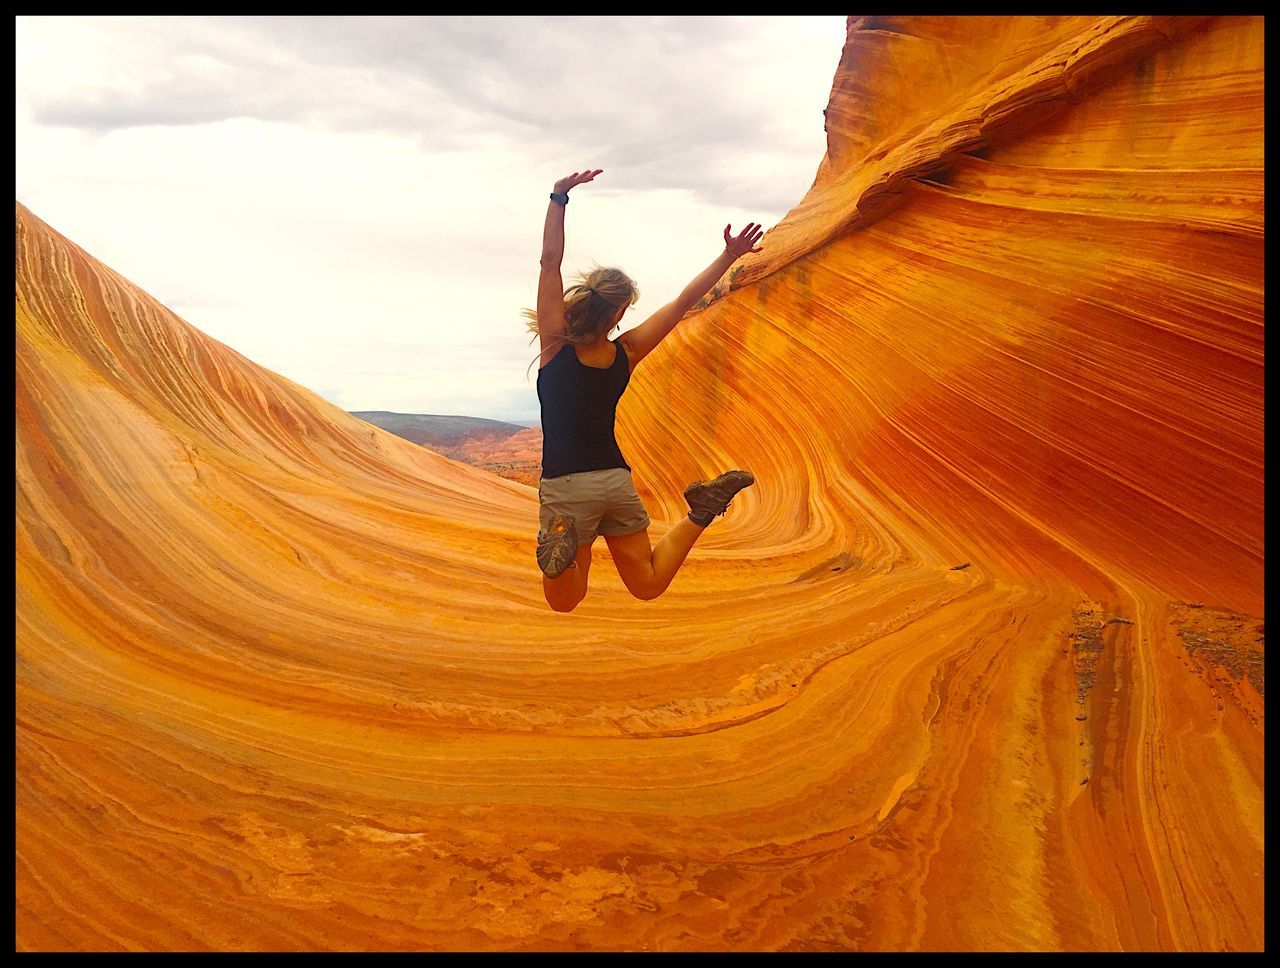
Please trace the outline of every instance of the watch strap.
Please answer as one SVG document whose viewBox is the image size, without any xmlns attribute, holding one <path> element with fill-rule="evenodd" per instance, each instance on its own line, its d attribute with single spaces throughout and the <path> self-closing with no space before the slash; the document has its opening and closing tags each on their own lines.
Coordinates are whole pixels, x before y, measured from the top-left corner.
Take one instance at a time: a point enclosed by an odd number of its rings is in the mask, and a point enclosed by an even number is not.
<svg viewBox="0 0 1280 968">
<path fill-rule="evenodd" d="M 552 200 L 562 205 L 567 205 L 569 198 L 568 193 L 560 193 L 552 192 L 549 197 Z"/>
</svg>

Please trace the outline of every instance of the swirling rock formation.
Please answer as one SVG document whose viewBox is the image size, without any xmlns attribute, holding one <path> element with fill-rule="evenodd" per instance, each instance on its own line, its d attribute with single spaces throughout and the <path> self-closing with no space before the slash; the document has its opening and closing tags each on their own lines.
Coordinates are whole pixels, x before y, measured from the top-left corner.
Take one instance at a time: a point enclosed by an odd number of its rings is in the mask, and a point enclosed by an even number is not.
<svg viewBox="0 0 1280 968">
<path fill-rule="evenodd" d="M 601 548 L 588 599 L 569 616 L 546 609 L 533 559 L 534 490 L 445 459 L 368 425 L 201 334 L 18 206 L 16 376 L 16 944 L 19 949 L 741 949 L 1259 950 L 1263 944 L 1262 18 L 852 18 L 827 113 L 830 149 L 812 191 L 709 307 L 688 319 L 639 369 L 619 412 L 619 435 L 660 533 L 680 514 L 683 484 L 729 466 L 751 467 L 759 480 L 703 538 L 668 594 L 651 604 L 629 598 Z"/>
</svg>

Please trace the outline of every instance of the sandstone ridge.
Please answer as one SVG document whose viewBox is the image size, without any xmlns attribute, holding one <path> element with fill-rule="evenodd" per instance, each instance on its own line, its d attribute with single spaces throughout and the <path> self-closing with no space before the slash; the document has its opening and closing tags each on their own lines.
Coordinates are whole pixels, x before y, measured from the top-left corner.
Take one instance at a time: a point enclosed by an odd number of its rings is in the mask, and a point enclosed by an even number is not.
<svg viewBox="0 0 1280 968">
<path fill-rule="evenodd" d="M 758 480 L 707 533 L 667 596 L 648 604 L 629 597 L 600 547 L 587 600 L 570 616 L 547 609 L 533 558 L 536 492 L 374 428 L 201 333 L 23 208 L 16 206 L 16 949 L 26 950 L 1261 950 L 1263 942 L 1263 27 L 1262 18 L 851 18 L 827 113 L 829 150 L 812 189 L 723 296 L 683 323 L 635 373 L 617 428 L 659 537 L 681 513 L 683 484 L 731 466 L 751 467 Z"/>
</svg>

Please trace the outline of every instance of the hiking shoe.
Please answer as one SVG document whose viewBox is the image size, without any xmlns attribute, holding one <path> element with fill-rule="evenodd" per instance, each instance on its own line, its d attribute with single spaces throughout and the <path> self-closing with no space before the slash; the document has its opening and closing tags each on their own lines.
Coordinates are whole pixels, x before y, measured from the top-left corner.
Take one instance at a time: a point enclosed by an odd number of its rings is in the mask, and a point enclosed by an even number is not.
<svg viewBox="0 0 1280 968">
<path fill-rule="evenodd" d="M 755 482 L 754 474 L 743 470 L 731 470 L 708 482 L 696 481 L 685 488 L 684 495 L 690 506 L 689 519 L 702 527 L 709 525 L 715 516 L 724 514 L 736 493 Z"/>
<path fill-rule="evenodd" d="M 540 568 L 547 577 L 553 579 L 559 577 L 568 567 L 574 567 L 578 546 L 574 517 L 556 514 L 552 516 L 546 530 L 539 532 L 536 556 Z"/>
</svg>

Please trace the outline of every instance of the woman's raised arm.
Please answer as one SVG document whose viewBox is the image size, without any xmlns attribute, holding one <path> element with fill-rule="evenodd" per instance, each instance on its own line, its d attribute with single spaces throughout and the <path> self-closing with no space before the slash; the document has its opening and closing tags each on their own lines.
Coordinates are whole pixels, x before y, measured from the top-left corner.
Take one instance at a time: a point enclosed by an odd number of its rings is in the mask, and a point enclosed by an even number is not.
<svg viewBox="0 0 1280 968">
<path fill-rule="evenodd" d="M 574 173 L 557 181 L 553 189 L 553 196 L 549 202 L 545 220 L 536 308 L 543 364 L 547 362 L 547 351 L 558 349 L 556 338 L 564 333 L 563 282 L 561 268 L 564 251 L 564 222 L 569 190 L 579 184 L 591 181 L 604 170 L 587 170 Z"/>
<path fill-rule="evenodd" d="M 715 284 L 736 260 L 747 254 L 762 251 L 757 245 L 765 232 L 757 223 L 750 223 L 736 236 L 731 236 L 731 227 L 727 224 L 724 231 L 725 249 L 709 266 L 689 283 L 676 299 L 663 306 L 638 326 L 622 334 L 620 339 L 627 351 L 632 368 L 672 331 L 679 321 Z"/>
</svg>

